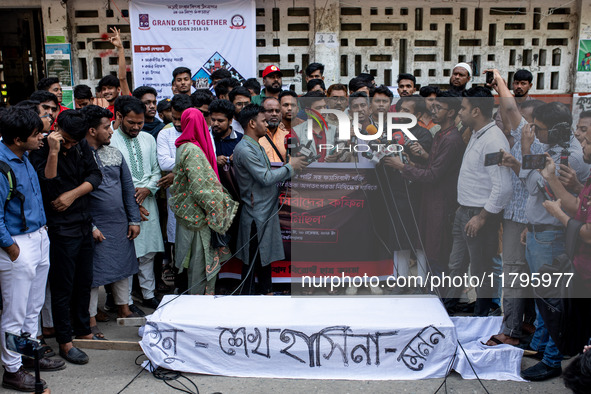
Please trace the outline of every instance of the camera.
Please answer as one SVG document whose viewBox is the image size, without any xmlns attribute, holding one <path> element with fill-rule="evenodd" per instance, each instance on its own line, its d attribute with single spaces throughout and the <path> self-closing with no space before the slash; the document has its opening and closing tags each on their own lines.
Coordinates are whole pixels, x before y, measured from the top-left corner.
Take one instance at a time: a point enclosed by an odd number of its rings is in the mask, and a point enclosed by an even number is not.
<svg viewBox="0 0 591 394">
<path fill-rule="evenodd" d="M 552 146 L 553 145 L 559 145 L 563 146 L 570 142 L 571 132 L 571 125 L 567 122 L 561 122 L 556 124 L 548 130 L 548 144 Z"/>
</svg>

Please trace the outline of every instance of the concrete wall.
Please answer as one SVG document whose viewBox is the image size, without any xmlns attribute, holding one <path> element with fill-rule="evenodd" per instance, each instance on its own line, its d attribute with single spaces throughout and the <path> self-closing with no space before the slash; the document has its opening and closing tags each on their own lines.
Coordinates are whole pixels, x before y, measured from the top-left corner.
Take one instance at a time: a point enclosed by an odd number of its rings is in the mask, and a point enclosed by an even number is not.
<svg viewBox="0 0 591 394">
<path fill-rule="evenodd" d="M 579 37 L 591 39 L 591 1 L 575 0 L 559 10 L 556 0 L 534 0 L 527 2 L 516 2 L 512 0 L 444 2 L 438 0 L 392 1 L 366 0 L 257 0 L 257 55 L 259 75 L 268 64 L 277 64 L 287 74 L 283 82 L 294 84 L 297 91 L 302 91 L 302 71 L 309 62 L 318 61 L 326 64 L 326 83 L 346 82 L 359 72 L 373 72 L 378 83 L 395 84 L 398 72 L 415 73 L 420 84 L 446 84 L 453 65 L 460 61 L 474 61 L 481 69 L 496 66 L 508 79 L 519 68 L 529 69 L 534 75 L 534 86 L 537 94 L 559 94 L 591 91 L 591 73 L 575 72 Z M 107 15 L 106 1 L 86 0 L 69 0 L 65 4 L 58 0 L 3 0 L 0 7 L 42 7 L 45 35 L 64 35 L 74 44 L 74 81 L 94 86 L 100 77 L 117 71 L 116 59 L 109 43 L 100 38 L 113 24 L 121 28 L 125 47 L 130 48 L 129 23 L 119 10 L 127 12 L 127 0 L 118 0 L 111 6 L 112 14 Z M 315 45 L 316 33 L 333 33 L 339 46 Z M 477 76 L 474 82 L 483 83 L 483 77 Z M 131 58 L 131 53 L 126 48 L 126 57 Z"/>
<path fill-rule="evenodd" d="M 591 39 L 591 1 L 579 0 L 579 21 L 577 35 L 577 42 L 575 45 L 576 50 L 574 62 L 572 70 L 573 74 L 575 75 L 573 89 L 576 92 L 591 92 L 591 72 L 577 72 L 577 65 L 578 53 L 579 45 L 578 40 Z"/>
</svg>

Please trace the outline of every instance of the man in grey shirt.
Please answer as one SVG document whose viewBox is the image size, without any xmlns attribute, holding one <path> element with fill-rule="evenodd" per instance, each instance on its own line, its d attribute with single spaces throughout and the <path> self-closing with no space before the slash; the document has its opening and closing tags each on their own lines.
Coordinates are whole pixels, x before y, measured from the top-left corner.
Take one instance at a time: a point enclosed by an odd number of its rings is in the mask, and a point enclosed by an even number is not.
<svg viewBox="0 0 591 394">
<path fill-rule="evenodd" d="M 240 249 L 236 256 L 243 262 L 242 277 L 244 282 L 241 294 L 246 295 L 255 294 L 254 286 L 255 272 L 259 282 L 259 289 L 258 294 L 267 294 L 272 293 L 271 262 L 284 259 L 284 253 L 278 213 L 278 192 L 277 183 L 289 179 L 295 171 L 299 171 L 307 166 L 307 161 L 302 157 L 295 157 L 289 158 L 288 162 L 280 168 L 272 170 L 267 156 L 263 148 L 257 141 L 266 134 L 267 124 L 263 107 L 255 104 L 249 104 L 240 112 L 239 120 L 244 130 L 244 136 L 234 149 L 233 156 L 236 177 L 240 192 L 241 202 L 243 206 L 240 217 L 240 224 L 237 244 Z"/>
<path fill-rule="evenodd" d="M 519 176 L 524 182 L 529 194 L 526 206 L 526 216 L 528 220 L 526 242 L 526 258 L 532 274 L 538 273 L 541 267 L 545 264 L 551 265 L 554 258 L 565 253 L 565 237 L 564 226 L 545 209 L 542 204 L 546 199 L 551 198 L 552 191 L 538 170 L 522 170 Z M 536 108 L 533 113 L 534 121 L 530 126 L 530 130 L 523 130 L 522 155 L 531 154 L 531 146 L 536 136 L 543 145 L 544 152 L 549 154 L 556 163 L 564 164 L 567 157 L 568 164 L 575 172 L 579 182 L 584 183 L 590 173 L 589 165 L 584 163 L 582 148 L 577 139 L 571 134 L 572 116 L 568 107 L 562 103 L 552 102 Z M 561 362 L 563 357 L 550 335 L 539 312 L 535 323 L 536 329 L 529 347 L 543 359 L 539 363 L 521 372 L 523 378 L 534 381 L 546 380 L 561 374 Z"/>
</svg>

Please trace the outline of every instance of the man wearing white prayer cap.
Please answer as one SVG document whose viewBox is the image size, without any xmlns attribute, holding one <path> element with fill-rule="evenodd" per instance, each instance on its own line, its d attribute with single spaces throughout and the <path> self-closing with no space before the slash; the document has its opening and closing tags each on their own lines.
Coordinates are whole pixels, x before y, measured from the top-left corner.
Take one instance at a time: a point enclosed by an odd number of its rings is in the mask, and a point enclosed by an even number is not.
<svg viewBox="0 0 591 394">
<path fill-rule="evenodd" d="M 472 68 L 468 63 L 462 62 L 455 65 L 453 69 L 452 74 L 450 78 L 450 89 L 457 91 L 461 93 L 465 90 L 467 85 L 471 78 L 472 74 Z"/>
</svg>

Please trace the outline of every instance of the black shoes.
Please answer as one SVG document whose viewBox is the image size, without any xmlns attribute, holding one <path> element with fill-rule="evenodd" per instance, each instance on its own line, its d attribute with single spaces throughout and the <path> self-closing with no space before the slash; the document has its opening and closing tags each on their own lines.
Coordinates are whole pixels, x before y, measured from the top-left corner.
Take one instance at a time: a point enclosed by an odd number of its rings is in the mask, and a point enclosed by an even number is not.
<svg viewBox="0 0 591 394">
<path fill-rule="evenodd" d="M 61 347 L 59 353 L 61 357 L 70 362 L 74 364 L 87 364 L 89 361 L 89 359 L 86 353 L 85 353 L 81 350 L 75 347 L 72 347 L 67 353 L 61 350 Z"/>
<path fill-rule="evenodd" d="M 41 358 L 39 362 L 40 370 L 43 371 L 57 371 L 62 370 L 66 368 L 65 362 L 59 359 Z M 34 359 L 23 357 L 22 360 L 23 367 L 28 370 L 34 370 L 35 366 Z"/>
<path fill-rule="evenodd" d="M 521 377 L 527 380 L 534 381 L 542 381 L 557 377 L 561 375 L 562 370 L 559 366 L 558 368 L 549 367 L 541 361 L 533 366 L 521 372 Z"/>
<path fill-rule="evenodd" d="M 11 373 L 5 370 L 3 377 L 2 385 L 3 387 L 19 391 L 28 392 L 35 392 L 35 377 L 27 372 L 22 366 L 17 372 Z M 44 389 L 46 389 L 47 385 L 45 381 L 41 380 L 43 384 Z"/>
<path fill-rule="evenodd" d="M 540 361 L 543 359 L 544 353 L 544 352 L 537 351 L 532 349 L 528 343 L 527 347 L 523 348 L 524 352 L 524 356 L 536 359 Z"/>
</svg>

